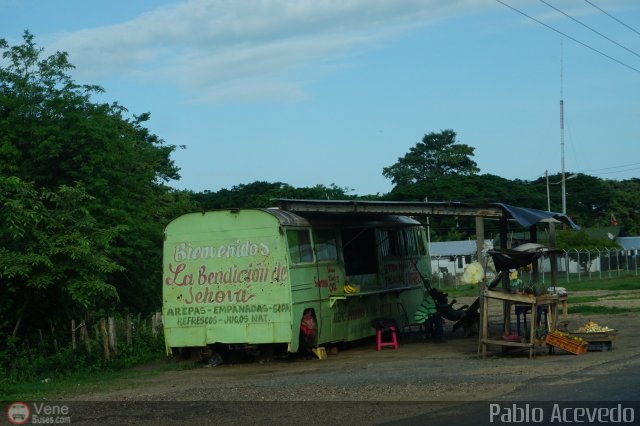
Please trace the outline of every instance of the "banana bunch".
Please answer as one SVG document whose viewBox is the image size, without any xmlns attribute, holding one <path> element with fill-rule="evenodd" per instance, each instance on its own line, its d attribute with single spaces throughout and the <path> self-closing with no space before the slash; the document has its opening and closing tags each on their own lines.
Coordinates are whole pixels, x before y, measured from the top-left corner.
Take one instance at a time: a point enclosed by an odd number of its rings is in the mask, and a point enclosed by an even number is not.
<svg viewBox="0 0 640 426">
<path fill-rule="evenodd" d="M 588 321 L 585 325 L 581 326 L 577 331 L 581 333 L 589 333 L 606 332 L 614 330 L 606 326 L 601 326 L 598 324 L 592 321 Z"/>
<path fill-rule="evenodd" d="M 343 286 L 343 292 L 346 294 L 350 294 L 357 293 L 359 290 L 359 288 L 351 284 L 348 283 Z"/>
</svg>

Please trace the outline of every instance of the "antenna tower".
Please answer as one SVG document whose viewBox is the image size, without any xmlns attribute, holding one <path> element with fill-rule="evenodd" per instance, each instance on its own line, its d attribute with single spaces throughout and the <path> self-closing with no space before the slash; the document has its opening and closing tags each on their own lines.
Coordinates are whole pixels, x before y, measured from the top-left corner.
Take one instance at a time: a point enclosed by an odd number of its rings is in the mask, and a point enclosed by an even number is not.
<svg viewBox="0 0 640 426">
<path fill-rule="evenodd" d="M 565 176 L 565 167 L 564 144 L 564 113 L 563 90 L 563 50 L 562 39 L 561 42 L 561 47 L 560 70 L 560 135 L 561 157 L 561 175 L 562 197 L 562 213 L 566 215 L 566 199 Z"/>
</svg>

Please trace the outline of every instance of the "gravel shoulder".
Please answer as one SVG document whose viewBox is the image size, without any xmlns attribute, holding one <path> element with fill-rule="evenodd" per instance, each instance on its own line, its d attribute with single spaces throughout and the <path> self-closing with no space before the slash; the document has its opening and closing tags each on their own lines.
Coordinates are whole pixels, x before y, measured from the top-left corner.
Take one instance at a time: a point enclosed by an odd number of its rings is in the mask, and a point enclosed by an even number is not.
<svg viewBox="0 0 640 426">
<path fill-rule="evenodd" d="M 635 312 L 615 315 L 569 315 L 569 330 L 575 329 L 590 320 L 617 330 L 618 334 L 611 351 L 590 351 L 579 357 L 560 350 L 550 355 L 546 347 L 537 348 L 535 359 L 528 359 L 525 351 L 504 353 L 497 347 L 491 347 L 487 359 L 478 358 L 478 336 L 464 337 L 460 331 L 454 336 L 451 332 L 451 323 L 447 323 L 447 343 L 424 342 L 415 336 L 404 336 L 397 351 L 386 348 L 379 352 L 375 350 L 373 340 L 365 340 L 341 348 L 325 360 L 295 358 L 285 361 L 265 360 L 258 362 L 220 365 L 216 367 L 164 372 L 155 375 L 142 377 L 135 375 L 118 383 L 110 390 L 75 394 L 70 399 L 80 401 L 394 401 L 483 401 L 504 396 L 523 386 L 530 380 L 545 380 L 560 383 L 571 373 L 571 381 L 576 381 L 576 373 L 596 370 L 613 374 L 621 367 L 640 359 L 640 314 Z M 624 292 L 607 292 L 619 296 L 606 300 L 607 304 L 640 307 L 640 299 L 629 298 Z M 491 329 L 500 330 L 500 310 L 491 313 Z M 460 303 L 471 303 L 472 299 L 459 299 Z M 581 297 L 595 292 L 582 292 Z"/>
</svg>

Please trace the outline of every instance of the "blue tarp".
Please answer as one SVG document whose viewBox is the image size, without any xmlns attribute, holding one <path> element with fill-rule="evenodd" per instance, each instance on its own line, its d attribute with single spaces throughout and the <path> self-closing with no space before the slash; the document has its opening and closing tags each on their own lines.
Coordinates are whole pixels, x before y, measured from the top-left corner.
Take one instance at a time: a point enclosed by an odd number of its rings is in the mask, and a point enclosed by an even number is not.
<svg viewBox="0 0 640 426">
<path fill-rule="evenodd" d="M 540 222 L 550 222 L 552 219 L 565 224 L 576 230 L 581 228 L 576 224 L 566 215 L 561 213 L 555 212 L 544 211 L 530 208 L 518 207 L 500 203 L 493 203 L 493 205 L 499 206 L 511 215 L 511 217 L 521 225 L 528 228 Z"/>
</svg>

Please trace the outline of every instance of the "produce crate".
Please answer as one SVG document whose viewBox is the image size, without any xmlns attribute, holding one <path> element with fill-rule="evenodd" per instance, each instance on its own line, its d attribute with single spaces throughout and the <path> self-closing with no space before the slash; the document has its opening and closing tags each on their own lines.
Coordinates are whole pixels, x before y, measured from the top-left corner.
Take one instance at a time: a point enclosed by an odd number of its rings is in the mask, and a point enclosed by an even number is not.
<svg viewBox="0 0 640 426">
<path fill-rule="evenodd" d="M 549 345 L 566 351 L 577 355 L 585 354 L 588 348 L 589 344 L 588 342 L 580 342 L 576 341 L 569 337 L 560 336 L 552 333 L 548 333 L 545 338 L 545 342 Z"/>
</svg>

